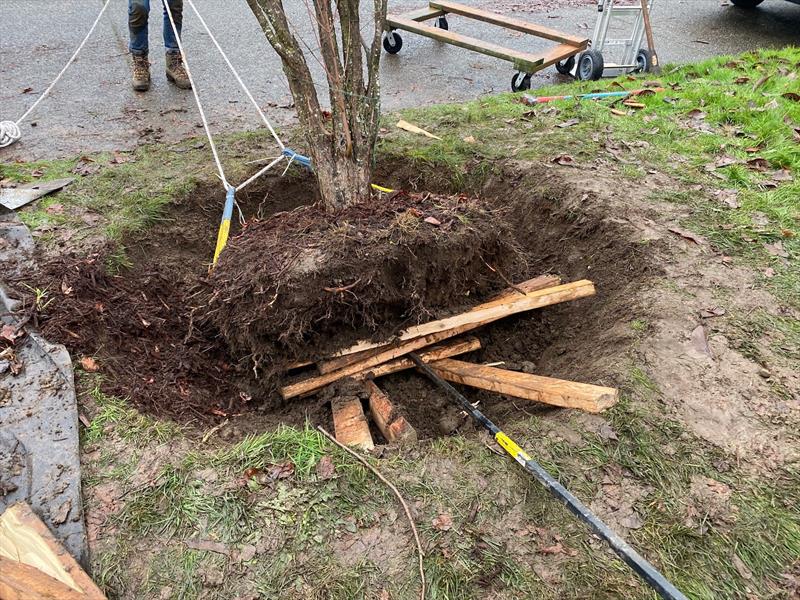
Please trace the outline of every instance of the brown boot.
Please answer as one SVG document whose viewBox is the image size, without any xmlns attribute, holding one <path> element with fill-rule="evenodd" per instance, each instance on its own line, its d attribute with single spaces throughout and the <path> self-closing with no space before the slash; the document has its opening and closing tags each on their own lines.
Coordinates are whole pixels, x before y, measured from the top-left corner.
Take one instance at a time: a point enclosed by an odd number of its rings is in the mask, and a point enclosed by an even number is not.
<svg viewBox="0 0 800 600">
<path fill-rule="evenodd" d="M 134 91 L 146 91 L 150 88 L 151 80 L 149 68 L 148 56 L 133 55 L 132 78 L 132 83 Z"/>
<path fill-rule="evenodd" d="M 166 53 L 166 78 L 180 89 L 191 89 L 191 84 L 180 53 Z"/>
</svg>

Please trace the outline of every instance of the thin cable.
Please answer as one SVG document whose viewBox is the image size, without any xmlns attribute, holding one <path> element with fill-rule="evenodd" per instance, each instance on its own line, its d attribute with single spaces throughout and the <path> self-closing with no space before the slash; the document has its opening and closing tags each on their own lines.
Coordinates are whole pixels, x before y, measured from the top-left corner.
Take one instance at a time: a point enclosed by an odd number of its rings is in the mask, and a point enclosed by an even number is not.
<svg viewBox="0 0 800 600">
<path fill-rule="evenodd" d="M 192 87 L 192 91 L 200 114 L 204 129 L 207 136 L 220 177 L 226 190 L 232 187 L 227 181 L 209 126 L 205 113 L 199 98 L 195 83 L 193 79 L 179 33 L 177 29 L 169 3 L 167 0 L 162 1 L 166 11 L 178 45 L 186 72 Z"/>
<path fill-rule="evenodd" d="M 282 151 L 285 147 L 273 128 L 266 116 L 235 68 L 213 34 L 192 0 L 187 0 L 189 5 L 202 24 L 206 32 L 220 53 L 242 89 L 255 108 Z"/>
<path fill-rule="evenodd" d="M 6 121 L 0 122 L 0 147 L 5 147 L 10 145 L 19 140 L 21 136 L 19 126 L 42 101 L 51 91 L 67 70 L 73 63 L 93 33 L 106 10 L 112 0 L 106 0 L 101 10 L 84 38 L 68 61 L 48 87 L 16 122 Z"/>
</svg>

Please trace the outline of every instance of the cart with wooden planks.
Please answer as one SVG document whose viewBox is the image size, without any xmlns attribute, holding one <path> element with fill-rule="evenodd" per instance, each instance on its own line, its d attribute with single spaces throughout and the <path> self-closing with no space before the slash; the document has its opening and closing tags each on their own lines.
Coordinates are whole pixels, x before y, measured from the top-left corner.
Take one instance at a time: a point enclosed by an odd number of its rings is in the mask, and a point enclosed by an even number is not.
<svg viewBox="0 0 800 600">
<path fill-rule="evenodd" d="M 511 62 L 515 70 L 511 86 L 513 91 L 530 90 L 531 74 L 553 65 L 563 74 L 568 60 L 587 48 L 589 40 L 566 34 L 553 29 L 454 2 L 431 0 L 428 7 L 400 15 L 388 15 L 383 42 L 384 50 L 393 55 L 401 50 L 403 42 L 397 30 L 403 30 L 476 52 Z M 507 48 L 488 42 L 449 31 L 448 14 L 458 15 L 558 43 L 555 47 L 543 53 L 529 53 Z M 436 20 L 433 26 L 423 23 L 430 20 Z"/>
</svg>

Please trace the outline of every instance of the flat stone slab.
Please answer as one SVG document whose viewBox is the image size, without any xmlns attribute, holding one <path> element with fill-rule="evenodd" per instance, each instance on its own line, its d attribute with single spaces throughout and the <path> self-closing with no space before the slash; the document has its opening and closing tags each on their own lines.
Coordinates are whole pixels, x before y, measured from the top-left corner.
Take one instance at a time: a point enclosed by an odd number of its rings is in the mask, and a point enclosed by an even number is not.
<svg viewBox="0 0 800 600">
<path fill-rule="evenodd" d="M 18 501 L 26 501 L 76 560 L 85 566 L 88 562 L 88 551 L 82 507 L 78 416 L 72 366 L 69 354 L 63 346 L 49 343 L 38 334 L 29 331 L 11 347 L 8 363 L 20 367 L 0 369 L 0 512 Z M 0 208 L 0 262 L 3 266 L 1 277 L 16 273 L 23 262 L 32 260 L 33 242 L 28 231 L 13 212 Z M 0 280 L 0 309 L 3 324 L 15 326 L 20 322 L 14 313 L 21 305 L 11 289 Z"/>
</svg>

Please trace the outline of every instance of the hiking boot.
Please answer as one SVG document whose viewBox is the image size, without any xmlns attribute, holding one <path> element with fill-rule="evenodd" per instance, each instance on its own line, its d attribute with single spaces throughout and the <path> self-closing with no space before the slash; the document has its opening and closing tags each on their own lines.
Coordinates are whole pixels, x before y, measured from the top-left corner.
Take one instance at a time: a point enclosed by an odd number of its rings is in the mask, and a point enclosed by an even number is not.
<svg viewBox="0 0 800 600">
<path fill-rule="evenodd" d="M 149 63 L 147 55 L 133 55 L 132 79 L 132 83 L 134 91 L 146 91 L 150 88 L 151 80 L 149 68 Z"/>
<path fill-rule="evenodd" d="M 180 53 L 166 53 L 166 78 L 180 89 L 191 89 L 191 84 Z"/>
</svg>

